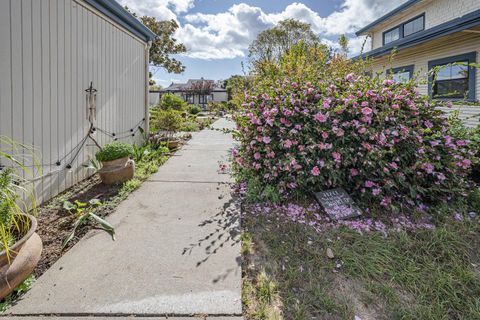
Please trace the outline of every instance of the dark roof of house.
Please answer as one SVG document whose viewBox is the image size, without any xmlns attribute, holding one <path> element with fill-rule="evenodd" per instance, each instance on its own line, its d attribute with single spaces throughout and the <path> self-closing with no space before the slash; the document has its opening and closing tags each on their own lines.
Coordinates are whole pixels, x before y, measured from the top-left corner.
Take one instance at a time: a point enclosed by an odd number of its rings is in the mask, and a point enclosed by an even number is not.
<svg viewBox="0 0 480 320">
<path fill-rule="evenodd" d="M 114 0 L 82 0 L 84 1 L 92 6 L 126 29 L 134 34 L 144 41 L 150 41 L 155 39 L 156 35 L 136 18 L 118 3 Z"/>
<path fill-rule="evenodd" d="M 371 23 L 357 31 L 356 34 L 358 36 L 362 35 L 365 32 L 384 21 L 397 14 L 405 10 L 418 2 L 423 0 L 408 0 L 408 1 L 399 6 L 393 10 L 384 15 Z"/>
<path fill-rule="evenodd" d="M 399 50 L 414 46 L 437 38 L 480 25 L 480 9 L 463 16 L 414 34 L 404 38 L 394 41 L 383 46 L 353 58 L 354 60 L 367 57 L 376 57 L 388 54 L 394 49 Z"/>
</svg>

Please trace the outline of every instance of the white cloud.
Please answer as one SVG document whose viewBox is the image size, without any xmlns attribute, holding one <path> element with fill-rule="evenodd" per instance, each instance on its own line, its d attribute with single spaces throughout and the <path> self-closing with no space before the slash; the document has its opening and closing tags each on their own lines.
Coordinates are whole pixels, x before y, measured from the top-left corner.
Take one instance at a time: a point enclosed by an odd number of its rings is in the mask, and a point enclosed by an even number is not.
<svg viewBox="0 0 480 320">
<path fill-rule="evenodd" d="M 283 19 L 292 18 L 311 24 L 312 28 L 326 43 L 336 47 L 336 40 L 340 34 L 346 34 L 350 36 L 350 50 L 352 54 L 358 53 L 365 39 L 352 36 L 355 31 L 407 0 L 344 0 L 340 8 L 324 18 L 301 2 L 290 3 L 282 12 L 272 13 L 267 13 L 260 8 L 248 5 L 244 3 L 236 4 L 225 12 L 213 14 L 206 14 L 202 13 L 188 14 L 189 9 L 194 6 L 194 0 L 121 0 L 121 4 L 126 4 L 136 11 L 144 14 L 153 15 L 160 19 L 176 19 L 177 15 L 182 14 L 186 22 L 176 32 L 176 38 L 187 46 L 188 51 L 186 55 L 193 58 L 206 59 L 219 59 L 241 57 L 245 56 L 249 45 L 261 31 L 271 27 Z"/>
<path fill-rule="evenodd" d="M 293 18 L 311 24 L 313 30 L 323 38 L 325 43 L 336 46 L 336 40 L 340 34 L 351 34 L 400 4 L 406 0 L 394 0 L 390 1 L 376 0 L 345 0 L 340 9 L 332 13 L 326 17 L 322 17 L 304 4 L 296 2 L 289 5 L 280 13 L 265 13 L 261 8 L 250 6 L 244 3 L 232 6 L 228 11 L 216 14 L 200 14 L 186 15 L 185 18 L 188 23 L 180 28 L 176 36 L 189 48 L 187 55 L 194 58 L 209 59 L 244 57 L 248 46 L 260 31 L 264 30 L 284 19 Z M 352 54 L 359 53 L 365 39 L 352 36 L 350 40 L 350 50 Z"/>
<path fill-rule="evenodd" d="M 172 19 L 176 20 L 178 15 L 186 12 L 190 9 L 194 7 L 194 0 L 119 0 L 119 3 L 123 6 L 127 6 L 133 11 L 140 15 L 146 15 L 153 16 L 161 20 L 168 20 Z"/>
</svg>

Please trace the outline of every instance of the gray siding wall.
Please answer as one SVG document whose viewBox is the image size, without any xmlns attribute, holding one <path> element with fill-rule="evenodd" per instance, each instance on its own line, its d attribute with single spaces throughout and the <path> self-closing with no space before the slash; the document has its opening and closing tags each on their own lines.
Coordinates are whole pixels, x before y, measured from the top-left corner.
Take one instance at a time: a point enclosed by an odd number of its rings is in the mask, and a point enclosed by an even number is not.
<svg viewBox="0 0 480 320">
<path fill-rule="evenodd" d="M 0 0 L 0 134 L 35 148 L 41 156 L 42 172 L 33 169 L 27 178 L 45 176 L 34 183 L 40 203 L 92 174 L 81 166 L 94 156 L 96 149 L 90 139 L 72 164 L 72 170 L 66 170 L 65 166 L 73 155 L 72 149 L 85 137 L 89 126 L 86 116 L 85 90 L 92 80 L 94 87 L 98 90 L 96 126 L 110 132 L 119 132 L 131 129 L 145 117 L 145 50 L 146 44 L 80 0 Z M 98 132 L 94 135 L 100 144 L 109 143 L 113 139 Z M 134 137 L 128 136 L 120 141 L 132 142 L 139 141 L 139 133 Z M 60 167 L 54 162 L 65 157 Z M 26 161 L 25 166 L 32 166 L 32 161 Z"/>
</svg>

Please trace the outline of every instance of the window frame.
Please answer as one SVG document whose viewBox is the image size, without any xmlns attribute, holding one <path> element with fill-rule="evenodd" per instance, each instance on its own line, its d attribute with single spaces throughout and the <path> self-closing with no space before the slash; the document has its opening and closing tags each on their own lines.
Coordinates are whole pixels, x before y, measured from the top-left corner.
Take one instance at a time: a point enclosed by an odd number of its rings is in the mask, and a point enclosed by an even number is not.
<svg viewBox="0 0 480 320">
<path fill-rule="evenodd" d="M 468 65 L 468 94 L 466 98 L 434 98 L 433 95 L 433 74 L 430 72 L 435 66 L 452 64 L 452 63 L 464 61 L 468 61 L 468 64 L 476 63 L 477 57 L 477 52 L 471 52 L 463 54 L 452 56 L 434 60 L 428 61 L 428 68 L 429 72 L 428 83 L 428 94 L 431 99 L 442 101 L 465 101 L 472 102 L 476 101 L 476 68 Z"/>
<path fill-rule="evenodd" d="M 402 31 L 402 38 L 407 37 L 408 37 L 417 33 L 425 30 L 425 13 L 423 13 L 419 15 L 403 23 L 402 23 L 401 27 Z M 423 20 L 422 29 L 418 31 L 416 31 L 406 36 L 405 35 L 404 29 L 405 25 L 421 17 L 423 17 Z"/>
<path fill-rule="evenodd" d="M 383 45 L 389 44 L 404 38 L 407 37 L 411 36 L 417 33 L 425 30 L 426 20 L 425 16 L 425 12 L 423 12 L 423 13 L 412 18 L 394 27 L 387 30 L 382 33 L 382 39 Z M 407 24 L 421 17 L 423 17 L 423 25 L 421 30 L 417 31 L 406 36 L 404 36 L 404 28 L 405 24 Z M 395 29 L 399 29 L 399 38 L 396 40 L 389 42 L 385 43 L 385 35 Z"/>
<path fill-rule="evenodd" d="M 185 102 L 187 102 L 189 104 L 194 104 L 195 99 L 195 95 L 193 94 L 188 93 L 186 94 L 185 95 Z M 190 100 L 191 97 L 191 102 Z"/>
<path fill-rule="evenodd" d="M 407 72 L 409 73 L 409 77 L 408 80 L 410 80 L 413 78 L 414 72 L 414 65 L 405 65 L 407 66 L 403 66 L 389 69 L 388 71 L 387 69 L 387 75 L 392 75 L 401 72 Z"/>
</svg>

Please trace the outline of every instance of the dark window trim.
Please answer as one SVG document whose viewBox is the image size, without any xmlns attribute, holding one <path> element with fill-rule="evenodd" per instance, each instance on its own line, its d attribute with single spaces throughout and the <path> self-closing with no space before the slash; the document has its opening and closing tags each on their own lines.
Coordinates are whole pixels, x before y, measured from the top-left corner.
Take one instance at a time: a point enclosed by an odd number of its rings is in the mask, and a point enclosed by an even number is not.
<svg viewBox="0 0 480 320">
<path fill-rule="evenodd" d="M 193 94 L 187 94 L 189 93 L 185 94 L 185 102 L 192 104 L 195 102 L 195 95 Z M 192 102 L 190 102 L 190 97 L 192 100 Z"/>
<path fill-rule="evenodd" d="M 409 72 L 409 80 L 413 78 L 414 70 L 414 65 L 409 65 L 405 66 L 394 68 L 387 70 L 387 74 L 392 75 L 390 74 L 395 74 L 401 72 Z"/>
<path fill-rule="evenodd" d="M 208 96 L 204 94 L 200 94 L 199 97 L 199 104 L 205 104 L 207 103 L 207 99 L 206 96 Z"/>
<path fill-rule="evenodd" d="M 444 65 L 464 60 L 468 60 L 468 63 L 476 63 L 477 52 L 470 52 L 464 54 L 453 56 L 443 58 L 429 61 L 428 64 L 428 69 L 429 71 L 434 67 L 438 65 Z M 468 69 L 468 97 L 465 99 L 455 99 L 441 98 L 436 100 L 462 101 L 469 101 L 473 102 L 476 101 L 476 68 L 469 66 Z M 430 74 L 428 81 L 428 92 L 429 96 L 433 99 L 432 95 L 433 93 L 432 83 L 433 81 L 433 75 Z"/>
<path fill-rule="evenodd" d="M 408 20 L 392 28 L 387 30 L 382 33 L 382 41 L 383 45 L 389 44 L 399 40 L 405 38 L 404 33 L 404 25 L 417 19 L 421 17 L 423 17 L 423 26 L 422 30 L 420 30 L 408 35 L 407 37 L 411 36 L 417 33 L 425 30 L 426 21 L 425 16 L 425 12 L 423 12 L 423 13 Z M 399 29 L 399 39 L 386 43 L 385 42 L 385 34 L 391 31 L 396 30 L 394 29 Z"/>
</svg>

